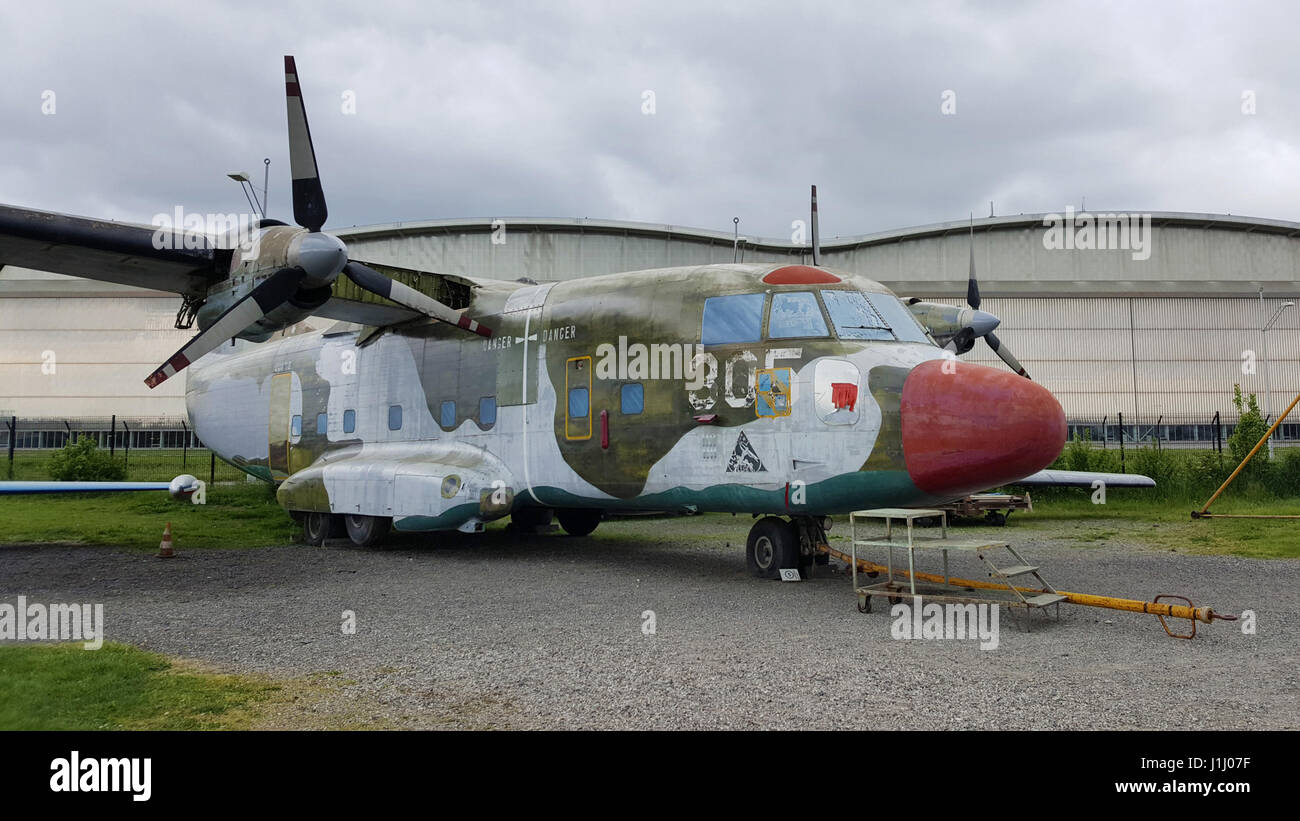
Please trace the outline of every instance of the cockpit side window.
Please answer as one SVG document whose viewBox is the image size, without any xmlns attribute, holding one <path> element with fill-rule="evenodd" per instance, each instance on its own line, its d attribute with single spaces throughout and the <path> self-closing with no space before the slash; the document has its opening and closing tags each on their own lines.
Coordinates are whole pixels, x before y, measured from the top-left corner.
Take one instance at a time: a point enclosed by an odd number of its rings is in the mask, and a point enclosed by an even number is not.
<svg viewBox="0 0 1300 821">
<path fill-rule="evenodd" d="M 710 297 L 705 300 L 701 334 L 701 343 L 705 345 L 758 342 L 761 338 L 763 307 L 767 295 L 760 293 Z"/>
<path fill-rule="evenodd" d="M 828 337 L 829 333 L 814 294 L 810 292 L 783 292 L 774 295 L 770 311 L 768 337 L 772 339 L 820 337 Z"/>
<path fill-rule="evenodd" d="M 865 294 L 857 291 L 823 290 L 821 295 L 840 339 L 877 340 L 915 342 L 927 343 L 929 340 L 910 312 L 897 298 L 887 294 Z"/>
</svg>

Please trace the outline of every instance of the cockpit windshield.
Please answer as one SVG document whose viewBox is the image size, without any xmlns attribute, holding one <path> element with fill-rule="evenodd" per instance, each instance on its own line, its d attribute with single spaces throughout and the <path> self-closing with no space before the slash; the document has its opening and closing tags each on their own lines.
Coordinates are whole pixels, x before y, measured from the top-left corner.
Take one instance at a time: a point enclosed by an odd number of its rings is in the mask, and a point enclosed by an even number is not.
<svg viewBox="0 0 1300 821">
<path fill-rule="evenodd" d="M 895 296 L 879 293 L 865 294 L 857 291 L 835 290 L 823 290 L 821 294 L 837 334 L 842 339 L 879 340 L 928 343 L 928 337 L 907 308 Z"/>
</svg>

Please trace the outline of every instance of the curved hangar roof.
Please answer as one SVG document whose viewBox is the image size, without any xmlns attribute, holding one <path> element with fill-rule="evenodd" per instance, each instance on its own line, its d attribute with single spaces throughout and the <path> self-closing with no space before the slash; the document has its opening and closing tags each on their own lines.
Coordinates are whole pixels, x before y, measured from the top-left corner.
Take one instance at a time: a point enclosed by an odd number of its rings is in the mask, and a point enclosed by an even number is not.
<svg viewBox="0 0 1300 821">
<path fill-rule="evenodd" d="M 1255 297 L 1262 286 L 1268 295 L 1294 293 L 1300 286 L 1300 223 L 1214 214 L 1083 212 L 982 218 L 974 221 L 976 264 L 983 296 L 1182 296 Z M 564 280 L 613 272 L 734 261 L 731 233 L 656 224 L 589 219 L 503 218 L 444 220 L 358 227 L 331 231 L 346 240 L 355 258 L 422 270 L 508 279 Z M 900 294 L 964 295 L 969 261 L 969 222 L 959 221 L 845 238 L 823 238 L 821 264 L 869 276 Z M 808 247 L 781 240 L 743 238 L 738 251 L 741 262 L 810 262 Z"/>
</svg>

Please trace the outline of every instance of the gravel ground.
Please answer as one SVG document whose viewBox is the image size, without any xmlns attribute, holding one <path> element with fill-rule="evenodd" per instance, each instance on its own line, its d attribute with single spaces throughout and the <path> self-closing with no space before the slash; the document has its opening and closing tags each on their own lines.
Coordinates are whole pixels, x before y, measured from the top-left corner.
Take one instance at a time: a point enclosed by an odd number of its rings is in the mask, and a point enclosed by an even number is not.
<svg viewBox="0 0 1300 821">
<path fill-rule="evenodd" d="M 1200 625 L 1196 641 L 1170 640 L 1151 616 L 1063 605 L 1059 622 L 1037 613 L 1028 633 L 1003 609 L 999 647 L 982 651 L 976 641 L 903 641 L 891 639 L 887 606 L 859 615 L 844 567 L 819 568 L 815 579 L 797 584 L 758 581 L 746 574 L 742 549 L 747 517 L 606 521 L 592 537 L 538 536 L 522 539 L 498 530 L 478 536 L 402 537 L 388 550 L 362 550 L 335 539 L 322 549 L 297 546 L 250 550 L 184 550 L 168 562 L 144 552 L 112 548 L 15 546 L 0 548 L 0 601 L 103 602 L 107 638 L 206 663 L 222 670 L 328 682 L 328 696 L 291 707 L 272 726 L 349 726 L 549 728 L 1192 729 L 1300 728 L 1300 562 L 1191 556 L 1121 544 L 1081 547 L 1075 540 L 963 527 L 955 536 L 1006 535 L 1060 589 L 1141 598 L 1175 592 L 1229 614 L 1252 608 L 1258 615 L 1258 634 L 1245 635 L 1233 624 Z M 953 574 L 980 577 L 972 559 L 957 559 Z M 356 634 L 342 634 L 344 610 L 356 613 Z M 643 611 L 655 611 L 655 634 L 643 634 Z"/>
</svg>

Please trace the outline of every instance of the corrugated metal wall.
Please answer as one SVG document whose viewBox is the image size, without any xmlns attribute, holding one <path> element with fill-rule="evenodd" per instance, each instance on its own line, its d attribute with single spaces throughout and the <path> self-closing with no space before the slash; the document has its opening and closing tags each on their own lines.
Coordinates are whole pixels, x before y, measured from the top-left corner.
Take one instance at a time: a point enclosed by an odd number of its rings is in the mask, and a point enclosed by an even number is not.
<svg viewBox="0 0 1300 821">
<path fill-rule="evenodd" d="M 1071 418 L 1088 419 L 1119 414 L 1145 417 L 1221 414 L 1234 418 L 1233 384 L 1240 384 L 1245 393 L 1257 393 L 1261 407 L 1265 407 L 1263 335 L 1258 329 L 1283 300 L 1266 298 L 1264 310 L 1257 299 L 1131 298 L 1068 299 L 989 298 L 980 306 L 1003 319 L 997 335 L 1019 358 L 1033 377 L 1054 392 Z M 1290 308 L 1268 334 L 1268 370 L 1273 412 L 1280 412 L 1300 391 L 1300 310 Z M 1001 367 L 1001 363 L 987 346 L 981 342 L 963 359 Z"/>
<path fill-rule="evenodd" d="M 1230 401 L 1234 382 L 1264 399 L 1263 342 L 1258 328 L 1287 293 L 1300 300 L 1300 241 L 1275 225 L 1223 225 L 1232 219 L 1207 216 L 1201 228 L 1188 221 L 1155 226 L 1151 258 L 1135 261 L 1129 251 L 1066 251 L 1044 249 L 1041 224 L 978 219 L 974 247 L 986 308 L 1003 318 L 998 332 L 1034 376 L 1057 395 L 1072 420 L 1127 416 L 1236 415 Z M 0 410 L 31 416 L 71 416 L 114 413 L 137 416 L 182 416 L 184 380 L 171 379 L 155 392 L 143 387 L 142 376 L 182 345 L 189 333 L 171 329 L 178 299 L 9 268 L 0 272 Z M 733 260 L 730 235 L 658 226 L 562 220 L 505 220 L 503 235 L 486 220 L 342 230 L 354 258 L 424 270 L 508 279 L 564 280 L 610 272 Z M 957 225 L 857 240 L 824 240 L 824 264 L 870 275 L 901 294 L 961 303 L 971 247 L 966 232 Z M 1300 308 L 1287 311 L 1268 338 L 1272 409 L 1276 414 L 1300 391 Z M 744 247 L 744 261 L 806 261 L 803 249 L 768 241 L 764 248 Z M 965 358 L 1002 367 L 982 342 Z M 41 373 L 42 353 L 57 351 L 58 377 Z M 1257 299 L 1240 298 L 1260 285 L 1269 289 L 1264 312 Z M 1255 373 L 1242 373 L 1246 352 L 1255 352 Z"/>
</svg>

